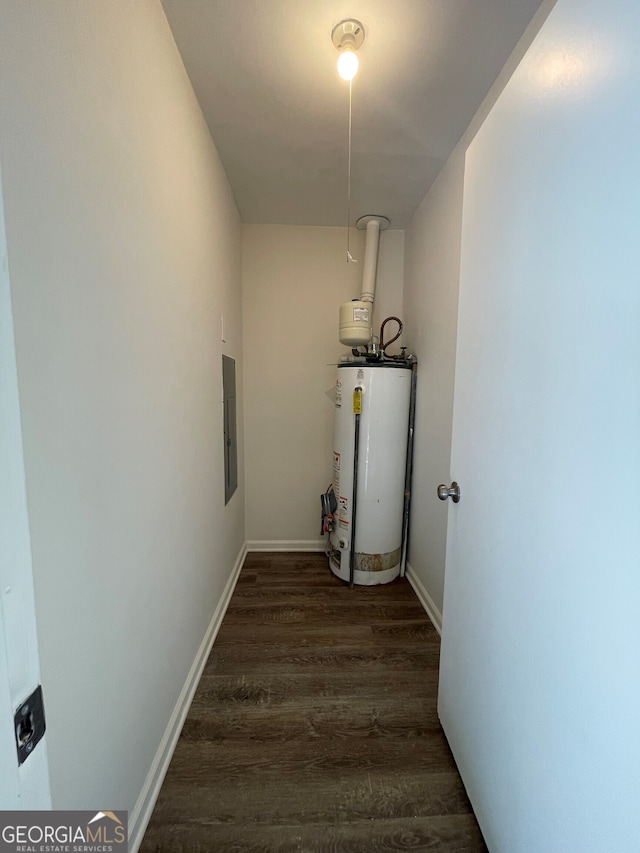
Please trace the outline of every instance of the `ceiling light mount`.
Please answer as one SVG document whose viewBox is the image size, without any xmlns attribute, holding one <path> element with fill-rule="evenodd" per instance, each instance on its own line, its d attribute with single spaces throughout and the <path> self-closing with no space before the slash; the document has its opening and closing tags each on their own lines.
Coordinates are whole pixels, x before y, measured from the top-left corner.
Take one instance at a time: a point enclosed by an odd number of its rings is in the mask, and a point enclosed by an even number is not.
<svg viewBox="0 0 640 853">
<path fill-rule="evenodd" d="M 358 61 L 356 52 L 363 43 L 365 35 L 364 28 L 361 22 L 355 19 L 344 19 L 334 26 L 331 36 L 333 44 L 340 53 L 338 61 L 338 72 L 343 79 L 351 81 L 358 69 Z"/>
<path fill-rule="evenodd" d="M 337 50 L 341 51 L 348 49 L 354 51 L 359 49 L 363 42 L 365 37 L 365 33 L 364 28 L 361 22 L 355 19 L 344 19 L 334 26 L 331 36 L 333 43 Z"/>
</svg>

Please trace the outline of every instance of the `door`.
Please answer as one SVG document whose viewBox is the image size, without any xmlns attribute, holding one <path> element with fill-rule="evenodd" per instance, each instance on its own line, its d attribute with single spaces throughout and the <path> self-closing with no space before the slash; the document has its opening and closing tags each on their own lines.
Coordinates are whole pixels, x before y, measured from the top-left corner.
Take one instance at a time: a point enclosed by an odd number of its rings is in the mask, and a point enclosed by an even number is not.
<svg viewBox="0 0 640 853">
<path fill-rule="evenodd" d="M 640 322 L 640 4 L 626 0 L 560 0 L 468 150 L 464 192 L 460 306 L 451 475 L 461 486 L 461 502 L 450 505 L 444 606 L 439 714 L 491 853 L 631 853 L 640 847 Z"/>
<path fill-rule="evenodd" d="M 46 736 L 40 741 L 24 763 L 19 766 L 14 731 L 14 714 L 37 687 L 40 680 L 30 540 L 17 375 L 14 340 L 8 256 L 6 244 L 2 190 L 0 182 L 0 810 L 17 809 L 46 809 L 51 807 Z"/>
</svg>

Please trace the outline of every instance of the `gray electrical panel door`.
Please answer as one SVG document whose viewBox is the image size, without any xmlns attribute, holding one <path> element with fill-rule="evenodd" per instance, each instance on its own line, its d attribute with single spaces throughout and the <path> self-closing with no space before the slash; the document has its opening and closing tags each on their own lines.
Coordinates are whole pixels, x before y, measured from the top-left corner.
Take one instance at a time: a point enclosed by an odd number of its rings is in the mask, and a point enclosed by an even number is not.
<svg viewBox="0 0 640 853">
<path fill-rule="evenodd" d="M 227 504 L 237 488 L 237 448 L 236 425 L 236 391 L 235 360 L 227 356 L 222 355 L 223 379 L 224 421 L 224 450 L 225 472 L 225 504 Z"/>
</svg>

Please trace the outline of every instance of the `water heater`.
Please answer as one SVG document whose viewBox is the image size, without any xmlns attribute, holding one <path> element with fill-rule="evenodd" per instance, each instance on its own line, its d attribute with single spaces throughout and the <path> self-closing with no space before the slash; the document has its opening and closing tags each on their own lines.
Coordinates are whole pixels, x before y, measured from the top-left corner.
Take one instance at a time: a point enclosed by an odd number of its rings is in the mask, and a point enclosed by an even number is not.
<svg viewBox="0 0 640 853">
<path fill-rule="evenodd" d="M 330 533 L 329 556 L 331 571 L 340 578 L 361 585 L 385 584 L 398 576 L 400 570 L 403 528 L 403 514 L 412 376 L 411 365 L 403 361 L 379 361 L 370 363 L 346 363 L 338 365 L 335 401 L 333 487 L 337 501 L 334 526 Z"/>
</svg>

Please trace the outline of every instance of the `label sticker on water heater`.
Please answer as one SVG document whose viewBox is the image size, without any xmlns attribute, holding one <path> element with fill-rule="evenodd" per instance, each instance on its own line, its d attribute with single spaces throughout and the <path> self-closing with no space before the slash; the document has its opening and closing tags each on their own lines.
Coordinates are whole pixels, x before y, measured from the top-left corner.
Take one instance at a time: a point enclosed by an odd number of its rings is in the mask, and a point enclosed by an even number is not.
<svg viewBox="0 0 640 853">
<path fill-rule="evenodd" d="M 348 517 L 348 498 L 341 496 L 338 499 L 338 504 L 339 526 L 347 528 L 349 524 Z"/>
</svg>

